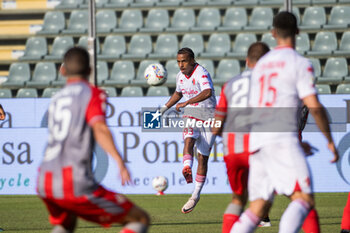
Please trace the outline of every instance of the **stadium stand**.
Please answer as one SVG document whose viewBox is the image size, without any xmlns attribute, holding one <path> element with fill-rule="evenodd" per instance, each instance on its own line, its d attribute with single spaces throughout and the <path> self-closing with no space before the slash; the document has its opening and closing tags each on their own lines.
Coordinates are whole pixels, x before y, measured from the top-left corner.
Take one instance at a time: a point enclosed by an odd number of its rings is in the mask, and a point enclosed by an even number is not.
<svg viewBox="0 0 350 233">
<path fill-rule="evenodd" d="M 248 21 L 248 18 L 247 13 L 245 8 L 239 7 L 235 7 L 231 8 L 228 8 L 225 12 L 225 13 L 223 20 L 223 25 L 218 27 L 218 31 L 236 30 L 240 30 L 247 25 Z"/>
<path fill-rule="evenodd" d="M 65 29 L 65 17 L 63 12 L 59 11 L 49 11 L 45 13 L 44 18 L 43 26 L 41 30 L 36 33 L 38 34 L 57 34 L 61 32 L 61 31 Z"/>
<path fill-rule="evenodd" d="M 147 91 L 146 96 L 168 96 L 170 95 L 168 87 L 164 86 L 150 86 Z"/>
<path fill-rule="evenodd" d="M 119 22 L 119 27 L 113 30 L 115 32 L 123 33 L 130 32 L 135 32 L 141 28 L 142 28 L 143 24 L 143 19 L 141 11 L 136 9 L 128 9 L 123 11 Z"/>
<path fill-rule="evenodd" d="M 229 35 L 225 33 L 212 33 L 214 34 L 210 35 L 208 42 L 207 47 L 205 50 L 205 52 L 201 53 L 201 56 L 204 57 L 222 57 L 226 55 L 226 53 L 230 51 L 231 43 L 231 41 Z"/>
<path fill-rule="evenodd" d="M 40 88 L 44 88 L 50 85 L 52 81 L 54 81 L 55 80 L 57 75 L 56 71 L 56 67 L 54 63 L 50 62 L 38 62 L 35 67 L 34 70 L 32 79 L 28 81 L 26 81 L 26 86 L 29 87 Z"/>
<path fill-rule="evenodd" d="M 324 25 L 326 24 L 326 15 L 324 7 L 314 6 L 311 7 L 311 6 L 306 8 L 304 13 L 300 27 L 301 30 L 310 29 L 319 29 Z"/>
<path fill-rule="evenodd" d="M 196 56 L 202 52 L 203 52 L 204 48 L 204 42 L 202 34 L 197 33 L 195 34 L 185 34 L 182 39 L 180 46 L 181 48 L 186 47 L 188 47 L 192 49 L 195 55 Z"/>
<path fill-rule="evenodd" d="M 162 34 L 157 37 L 157 38 L 154 51 L 151 55 L 150 53 L 148 57 L 156 59 L 165 58 L 171 58 L 175 57 L 178 50 L 178 43 L 179 43 L 176 35 L 168 34 Z"/>
<path fill-rule="evenodd" d="M 117 17 L 114 10 L 101 10 L 96 13 L 96 29 L 98 33 L 106 33 L 110 32 L 115 28 L 117 27 Z"/>
<path fill-rule="evenodd" d="M 30 73 L 30 68 L 28 63 L 12 63 L 10 66 L 9 70 L 9 74 L 8 79 L 6 82 L 1 84 L 2 88 L 13 88 L 17 89 L 24 86 L 26 81 L 29 81 L 30 79 L 31 74 Z"/>
<path fill-rule="evenodd" d="M 148 13 L 145 24 L 145 27 L 140 29 L 141 32 L 160 32 L 164 30 L 167 28 L 170 22 L 169 15 L 168 11 L 164 9 L 151 9 Z"/>
<path fill-rule="evenodd" d="M 122 58 L 146 58 L 147 55 L 152 52 L 152 41 L 150 36 L 148 35 L 133 35 L 131 38 L 131 39 L 130 43 L 128 47 L 127 54 L 122 54 Z"/>
<path fill-rule="evenodd" d="M 132 81 L 135 77 L 135 70 L 134 63 L 131 61 L 116 61 L 113 65 L 112 70 L 110 75 L 110 79 L 108 79 L 104 81 L 104 85 L 106 85 L 120 87 L 128 85 L 131 79 Z"/>
<path fill-rule="evenodd" d="M 192 28 L 190 29 L 194 31 L 215 30 L 221 23 L 221 18 L 220 14 L 219 9 L 215 8 L 205 8 L 201 9 L 197 18 L 196 26 Z"/>
<path fill-rule="evenodd" d="M 180 9 L 176 9 L 172 18 L 171 22 L 171 26 L 166 29 L 166 30 L 170 32 L 183 31 L 189 30 L 191 28 L 195 26 L 196 19 L 195 18 L 195 13 L 193 9 L 189 9 L 179 8 Z"/>
<path fill-rule="evenodd" d="M 67 29 L 63 30 L 62 32 L 66 34 L 82 34 L 87 32 L 89 19 L 89 15 L 87 10 L 73 10 L 70 15 L 69 22 L 68 21 Z"/>
<path fill-rule="evenodd" d="M 97 77 L 98 85 L 102 85 L 106 79 L 107 80 L 109 77 L 109 73 L 108 66 L 106 61 L 97 61 L 96 67 L 97 71 Z"/>
<path fill-rule="evenodd" d="M 16 97 L 19 98 L 36 98 L 38 97 L 38 93 L 37 89 L 33 88 L 20 88 L 17 92 L 17 93 Z"/>
<path fill-rule="evenodd" d="M 230 57 L 240 57 L 242 58 L 246 56 L 246 53 L 248 49 L 251 44 L 257 41 L 257 38 L 255 34 L 253 33 L 240 33 L 236 36 L 232 50 L 233 51 L 226 54 Z"/>
<path fill-rule="evenodd" d="M 57 60 L 62 59 L 62 58 L 64 54 L 69 48 L 74 46 L 74 42 L 72 37 L 70 36 L 57 36 L 59 37 L 55 37 L 55 38 L 52 45 L 50 54 L 45 56 L 45 59 L 52 60 Z"/>
<path fill-rule="evenodd" d="M 331 94 L 331 89 L 329 85 L 327 84 L 316 84 L 316 87 L 318 94 Z"/>
<path fill-rule="evenodd" d="M 115 88 L 113 87 L 107 87 L 103 86 L 99 88 L 103 89 L 108 97 L 115 97 L 117 96 L 117 92 Z"/>
<path fill-rule="evenodd" d="M 318 83 L 338 84 L 342 82 L 344 78 L 344 77 L 348 75 L 348 66 L 347 62 L 345 58 L 328 58 L 326 62 L 322 76 L 318 78 Z"/>
<path fill-rule="evenodd" d="M 126 52 L 126 42 L 124 36 L 118 35 L 109 35 L 105 38 L 102 52 L 102 54 L 98 55 L 98 58 L 105 59 L 117 59 L 123 54 Z"/>
<path fill-rule="evenodd" d="M 77 45 L 82 47 L 88 49 L 88 36 L 81 36 L 78 41 Z M 98 36 L 96 39 L 96 53 L 99 54 L 100 52 L 100 42 Z"/>
<path fill-rule="evenodd" d="M 231 78 L 240 73 L 240 65 L 238 60 L 234 59 L 223 59 L 219 62 L 218 66 L 215 79 L 213 82 L 218 85 L 222 85 Z"/>
<path fill-rule="evenodd" d="M 12 98 L 12 93 L 10 89 L 6 89 L 2 88 L 0 90 L 0 98 Z"/>
<path fill-rule="evenodd" d="M 43 90 L 42 97 L 45 98 L 50 98 L 56 94 L 60 89 L 61 88 L 55 88 L 50 87 L 46 88 Z"/>
<path fill-rule="evenodd" d="M 47 56 L 47 43 L 46 38 L 42 37 L 31 37 L 27 39 L 24 54 L 23 56 L 18 59 L 23 60 L 38 60 L 42 59 L 46 54 Z"/>
<path fill-rule="evenodd" d="M 124 87 L 121 92 L 121 96 L 124 97 L 139 97 L 143 96 L 143 92 L 141 87 L 137 86 L 127 86 L 129 87 Z"/>
</svg>

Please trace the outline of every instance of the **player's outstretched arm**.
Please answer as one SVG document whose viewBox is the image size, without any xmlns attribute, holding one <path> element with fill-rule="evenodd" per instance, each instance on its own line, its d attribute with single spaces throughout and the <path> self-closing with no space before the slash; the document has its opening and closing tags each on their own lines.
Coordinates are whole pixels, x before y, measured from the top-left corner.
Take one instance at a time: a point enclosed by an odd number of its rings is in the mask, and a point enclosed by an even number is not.
<svg viewBox="0 0 350 233">
<path fill-rule="evenodd" d="M 329 150 L 333 153 L 334 157 L 331 161 L 332 163 L 336 162 L 339 158 L 339 156 L 336 148 L 330 131 L 329 122 L 326 112 L 323 106 L 319 101 L 316 95 L 312 95 L 305 97 L 303 100 L 304 104 L 308 107 L 310 112 L 314 118 L 318 127 L 325 136 L 328 142 L 328 146 Z"/>
<path fill-rule="evenodd" d="M 166 104 L 162 107 L 161 108 L 161 113 L 163 113 L 168 109 L 170 108 L 178 102 L 182 97 L 182 93 L 180 92 L 175 91 L 171 97 Z"/>
<path fill-rule="evenodd" d="M 6 116 L 5 110 L 3 108 L 1 104 L 0 105 L 0 120 L 4 120 Z"/>
<path fill-rule="evenodd" d="M 120 170 L 120 173 L 122 181 L 122 185 L 127 184 L 131 182 L 130 174 L 123 161 L 114 143 L 112 135 L 108 127 L 104 121 L 98 121 L 93 124 L 92 127 L 95 139 L 96 139 L 97 143 L 101 146 L 103 150 L 113 157 L 116 161 Z"/>
<path fill-rule="evenodd" d="M 179 111 L 180 111 L 180 108 L 183 108 L 190 104 L 192 104 L 200 102 L 205 100 L 212 96 L 212 89 L 206 89 L 201 92 L 201 93 L 194 97 L 190 99 L 185 102 L 179 103 L 176 106 L 176 110 Z"/>
<path fill-rule="evenodd" d="M 220 127 L 217 127 L 215 126 L 216 124 L 212 127 L 212 134 L 214 135 L 221 136 L 222 134 L 223 126 L 226 119 L 226 118 L 227 117 L 223 116 L 216 115 L 215 118 L 215 122 L 219 122 L 219 121 L 221 122 Z"/>
</svg>

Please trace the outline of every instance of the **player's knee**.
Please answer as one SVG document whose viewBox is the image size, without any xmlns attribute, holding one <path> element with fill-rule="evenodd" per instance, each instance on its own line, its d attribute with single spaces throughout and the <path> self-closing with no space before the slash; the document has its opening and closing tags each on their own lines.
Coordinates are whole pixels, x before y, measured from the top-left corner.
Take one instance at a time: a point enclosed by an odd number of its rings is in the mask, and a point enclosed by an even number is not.
<svg viewBox="0 0 350 233">
<path fill-rule="evenodd" d="M 142 209 L 138 207 L 134 206 L 130 211 L 128 215 L 126 217 L 124 221 L 124 225 L 125 224 L 129 222 L 139 222 L 147 226 L 151 225 L 150 224 L 150 218 L 148 214 Z"/>
<path fill-rule="evenodd" d="M 291 196 L 291 200 L 293 201 L 299 199 L 300 199 L 307 203 L 308 204 L 310 209 L 314 208 L 315 207 L 315 203 L 314 198 L 312 194 L 309 194 L 301 192 L 297 192 L 295 193 Z"/>
</svg>

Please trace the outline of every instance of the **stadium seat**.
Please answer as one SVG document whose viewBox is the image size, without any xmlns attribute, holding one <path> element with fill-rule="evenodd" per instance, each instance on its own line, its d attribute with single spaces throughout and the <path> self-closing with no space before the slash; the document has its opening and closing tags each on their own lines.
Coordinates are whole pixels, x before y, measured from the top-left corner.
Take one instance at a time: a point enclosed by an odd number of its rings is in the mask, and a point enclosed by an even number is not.
<svg viewBox="0 0 350 233">
<path fill-rule="evenodd" d="M 57 72 L 55 64 L 51 62 L 37 62 L 35 66 L 33 74 L 32 79 L 26 82 L 26 86 L 28 87 L 43 88 L 50 86 L 51 82 L 55 80 L 57 75 Z"/>
<path fill-rule="evenodd" d="M 201 57 L 220 57 L 225 56 L 226 53 L 230 51 L 231 46 L 231 42 L 230 37 L 228 34 L 224 33 L 214 33 L 210 35 L 206 50 L 204 51 L 206 52 L 201 53 Z"/>
<path fill-rule="evenodd" d="M 259 1 L 261 5 L 272 5 L 276 4 L 280 5 L 284 3 L 284 0 L 261 0 Z"/>
<path fill-rule="evenodd" d="M 231 0 L 209 0 L 208 5 L 213 5 L 217 6 L 218 5 L 229 6 L 233 5 L 233 2 L 235 1 Z"/>
<path fill-rule="evenodd" d="M 104 81 L 108 79 L 109 75 L 109 71 L 108 67 L 107 62 L 98 60 L 96 65 L 97 77 L 98 85 L 102 85 L 104 82 Z"/>
<path fill-rule="evenodd" d="M 339 84 L 336 89 L 336 94 L 350 94 L 350 84 Z"/>
<path fill-rule="evenodd" d="M 61 32 L 65 27 L 65 17 L 63 12 L 59 11 L 49 11 L 45 13 L 44 17 L 44 21 L 43 26 L 41 30 L 36 33 L 38 34 L 57 34 Z"/>
<path fill-rule="evenodd" d="M 16 98 L 17 97 L 18 98 L 38 98 L 38 94 L 37 89 L 33 88 L 20 88 L 17 92 Z"/>
<path fill-rule="evenodd" d="M 180 31 L 182 32 L 191 28 L 195 26 L 195 14 L 193 9 L 188 9 L 180 8 L 175 10 L 171 23 L 171 26 L 166 29 L 168 31 Z"/>
<path fill-rule="evenodd" d="M 42 98 L 50 98 L 56 94 L 60 89 L 61 91 L 61 88 L 58 88 L 48 87 L 43 90 Z"/>
<path fill-rule="evenodd" d="M 123 88 L 122 87 L 121 96 L 122 97 L 141 97 L 143 96 L 143 92 L 141 87 L 137 86 L 128 86 Z"/>
<path fill-rule="evenodd" d="M 56 87 L 60 87 L 64 86 L 66 82 L 66 78 L 64 77 L 58 72 L 57 79 L 51 82 L 51 86 Z"/>
<path fill-rule="evenodd" d="M 198 64 L 202 65 L 209 73 L 212 79 L 216 78 L 215 77 L 215 71 L 214 62 L 210 59 L 198 59 L 196 60 Z"/>
<path fill-rule="evenodd" d="M 23 87 L 25 83 L 25 82 L 30 80 L 30 68 L 28 63 L 12 63 L 10 66 L 9 71 L 8 80 L 0 85 L 2 86 L 0 87 L 9 88 L 16 88 Z"/>
<path fill-rule="evenodd" d="M 214 85 L 215 96 L 220 96 L 222 88 L 222 87 L 218 85 Z"/>
<path fill-rule="evenodd" d="M 202 8 L 199 13 L 197 20 L 196 26 L 191 29 L 191 30 L 196 31 L 212 31 L 216 29 L 221 23 L 221 18 L 220 13 L 218 8 Z"/>
<path fill-rule="evenodd" d="M 272 26 L 273 14 L 272 8 L 268 7 L 254 7 L 248 24 L 249 25 L 244 28 L 251 30 L 266 30 Z"/>
<path fill-rule="evenodd" d="M 258 4 L 258 0 L 235 0 L 234 3 L 234 4 L 239 6 L 244 5 L 256 5 Z"/>
<path fill-rule="evenodd" d="M 183 0 L 161 0 L 155 4 L 157 4 L 157 6 L 167 7 L 180 6 L 180 4 L 183 4 L 181 3 L 185 1 Z"/>
<path fill-rule="evenodd" d="M 56 8 L 61 9 L 75 9 L 79 7 L 79 5 L 83 3 L 83 0 L 61 0 L 60 4 L 56 6 Z"/>
<path fill-rule="evenodd" d="M 166 81 L 165 85 L 170 86 L 175 86 L 176 82 L 176 77 L 179 72 L 180 71 L 176 60 L 172 59 L 174 60 L 168 60 L 166 63 L 165 67 L 167 71 L 168 75 L 167 76 L 167 83 Z"/>
<path fill-rule="evenodd" d="M 320 60 L 316 58 L 309 58 L 309 59 L 312 64 L 314 71 L 315 78 L 321 76 L 321 67 Z"/>
<path fill-rule="evenodd" d="M 319 83 L 338 84 L 344 79 L 344 77 L 348 75 L 348 65 L 346 59 L 342 57 L 337 57 L 339 58 L 328 58 L 325 65 L 322 76 L 317 79 L 318 84 Z"/>
<path fill-rule="evenodd" d="M 326 24 L 326 13 L 324 7 L 316 6 L 310 6 L 306 8 L 303 16 L 302 19 L 301 25 L 299 26 L 301 30 L 302 29 L 306 30 L 309 29 L 319 29 L 324 25 Z"/>
<path fill-rule="evenodd" d="M 63 33 L 72 34 L 82 34 L 87 32 L 89 19 L 89 14 L 87 10 L 73 10 L 70 15 L 69 21 L 66 29 L 62 31 Z"/>
<path fill-rule="evenodd" d="M 157 38 L 155 46 L 154 53 L 150 54 L 149 57 L 152 58 L 157 58 L 157 59 L 166 57 L 169 58 L 175 58 L 176 55 L 178 50 L 178 40 L 176 35 L 172 34 L 162 34 L 157 37 Z"/>
<path fill-rule="evenodd" d="M 10 89 L 0 89 L 0 98 L 12 98 L 12 93 Z"/>
<path fill-rule="evenodd" d="M 341 3 L 350 3 L 350 0 L 338 0 L 340 4 Z"/>
<path fill-rule="evenodd" d="M 329 85 L 327 84 L 317 84 L 315 85 L 317 90 L 318 94 L 331 94 L 331 90 Z"/>
<path fill-rule="evenodd" d="M 122 54 L 122 57 L 125 58 L 145 58 L 148 54 L 152 52 L 152 41 L 150 36 L 148 35 L 133 35 L 129 44 L 127 54 Z"/>
<path fill-rule="evenodd" d="M 247 13 L 245 8 L 237 7 L 234 7 L 226 9 L 224 17 L 222 26 L 218 27 L 218 31 L 236 30 L 240 30 L 247 25 L 248 21 L 248 18 Z"/>
<path fill-rule="evenodd" d="M 135 1 L 131 3 L 131 7 L 150 7 L 154 6 L 157 1 L 158 3 L 158 0 L 133 0 Z"/>
<path fill-rule="evenodd" d="M 160 32 L 162 31 L 169 26 L 169 14 L 167 10 L 165 9 L 152 9 L 148 11 L 148 13 L 145 24 L 145 27 L 140 29 L 141 32 Z"/>
<path fill-rule="evenodd" d="M 70 48 L 74 46 L 74 42 L 72 37 L 68 36 L 64 36 L 60 37 L 60 36 L 55 38 L 52 45 L 50 54 L 45 56 L 45 59 L 55 60 L 58 59 L 62 59 L 63 56 L 66 51 Z"/>
<path fill-rule="evenodd" d="M 312 0 L 312 2 L 314 5 L 321 4 L 336 4 L 337 0 Z"/>
<path fill-rule="evenodd" d="M 23 56 L 18 59 L 20 60 L 39 60 L 43 58 L 47 53 L 47 43 L 46 38 L 42 37 L 31 37 L 27 39 L 26 44 L 26 48 Z"/>
<path fill-rule="evenodd" d="M 113 87 L 109 87 L 101 86 L 103 87 L 98 87 L 103 90 L 104 90 L 104 91 L 108 97 L 115 97 L 117 96 L 117 92 L 115 88 Z"/>
<path fill-rule="evenodd" d="M 350 33 L 349 31 L 345 31 L 347 32 L 344 32 L 341 38 L 340 45 L 338 50 L 334 51 L 335 54 L 342 55 L 350 55 Z"/>
<path fill-rule="evenodd" d="M 123 10 L 122 13 L 119 23 L 119 27 L 113 30 L 115 32 L 121 32 L 119 33 L 126 32 L 135 32 L 140 28 L 142 28 L 143 24 L 143 19 L 141 11 L 137 9 L 125 9 L 127 10 Z"/>
<path fill-rule="evenodd" d="M 129 81 L 135 79 L 135 70 L 134 63 L 131 61 L 115 61 L 113 65 L 110 77 L 110 79 L 106 80 L 105 80 L 104 84 L 107 85 L 117 86 L 118 87 L 127 85 L 131 82 Z"/>
<path fill-rule="evenodd" d="M 296 51 L 303 55 L 304 54 L 310 50 L 310 42 L 309 37 L 307 33 L 299 33 L 296 37 L 296 45 L 295 47 Z"/>
<path fill-rule="evenodd" d="M 256 35 L 252 33 L 240 33 L 236 36 L 233 47 L 232 52 L 229 52 L 227 55 L 231 57 L 245 57 L 249 47 L 251 44 L 257 41 Z"/>
<path fill-rule="evenodd" d="M 88 49 L 88 38 L 87 36 L 83 36 L 79 38 L 78 42 L 78 46 L 80 46 L 86 49 Z M 96 53 L 99 54 L 100 52 L 100 42 L 98 36 L 96 39 Z"/>
<path fill-rule="evenodd" d="M 134 2 L 131 0 L 109 0 L 109 2 L 105 5 L 107 9 L 108 8 L 114 8 L 125 7 L 129 6 L 131 2 Z"/>
<path fill-rule="evenodd" d="M 187 47 L 192 49 L 195 55 L 196 56 L 204 50 L 204 43 L 203 39 L 202 34 L 185 34 L 182 39 L 180 46 L 180 48 L 182 48 Z"/>
<path fill-rule="evenodd" d="M 120 35 L 109 35 L 105 38 L 102 50 L 102 52 L 99 56 L 98 54 L 98 58 L 105 59 L 116 59 L 126 52 L 126 44 L 124 36 Z"/>
<path fill-rule="evenodd" d="M 115 28 L 117 27 L 117 17 L 114 10 L 101 10 L 96 13 L 96 27 L 97 33 L 106 33 L 110 32 Z"/>
<path fill-rule="evenodd" d="M 343 6 L 339 5 L 341 6 L 334 6 L 331 11 L 327 25 L 324 26 L 325 29 L 347 29 L 350 23 L 350 6 Z"/>
<path fill-rule="evenodd" d="M 240 73 L 240 65 L 238 60 L 234 59 L 221 59 L 219 63 L 217 68 L 216 75 L 215 79 L 213 79 L 214 84 L 217 85 L 221 85 L 225 83 L 227 81 Z"/>
<path fill-rule="evenodd" d="M 331 55 L 333 51 L 335 51 L 337 48 L 337 40 L 335 32 L 326 31 L 322 31 L 317 33 L 315 38 L 314 43 L 312 47 L 312 51 L 307 52 L 307 54 L 312 56 L 315 55 Z"/>
<path fill-rule="evenodd" d="M 98 8 L 106 7 L 104 6 L 110 1 L 108 0 L 95 0 L 95 6 Z M 85 0 L 82 2 L 84 3 L 80 5 L 80 8 L 87 8 L 89 4 L 89 1 L 91 0 Z"/>
<path fill-rule="evenodd" d="M 147 91 L 146 96 L 168 96 L 170 95 L 168 87 L 164 86 L 150 86 Z"/>
<path fill-rule="evenodd" d="M 276 40 L 269 31 L 268 33 L 264 33 L 262 36 L 261 41 L 265 43 L 269 46 L 270 49 L 272 49 L 277 46 L 277 44 Z"/>
<path fill-rule="evenodd" d="M 208 1 L 209 0 L 189 0 L 185 1 L 181 4 L 186 7 L 189 6 L 202 6 L 202 7 L 206 5 Z"/>
<path fill-rule="evenodd" d="M 131 84 L 134 84 L 143 86 L 147 86 L 146 80 L 144 76 L 144 72 L 148 65 L 155 63 L 160 63 L 159 61 L 155 60 L 144 60 L 142 61 L 141 61 L 138 67 L 137 72 L 136 78 L 135 80 L 131 80 Z"/>
</svg>

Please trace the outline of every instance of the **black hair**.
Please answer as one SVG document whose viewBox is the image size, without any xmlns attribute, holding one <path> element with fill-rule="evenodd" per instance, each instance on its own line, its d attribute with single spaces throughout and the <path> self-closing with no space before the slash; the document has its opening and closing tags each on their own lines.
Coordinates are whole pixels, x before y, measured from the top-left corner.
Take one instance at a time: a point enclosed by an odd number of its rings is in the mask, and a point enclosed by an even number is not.
<svg viewBox="0 0 350 233">
<path fill-rule="evenodd" d="M 270 51 L 268 45 L 262 42 L 256 42 L 252 44 L 251 44 L 248 50 L 247 56 L 250 62 L 255 63 L 264 55 L 268 52 Z"/>
<path fill-rule="evenodd" d="M 81 47 L 73 47 L 66 52 L 64 56 L 64 67 L 66 71 L 67 76 L 78 75 L 83 77 L 87 77 L 89 75 L 90 71 L 90 63 L 89 54 L 86 49 L 85 49 Z"/>
<path fill-rule="evenodd" d="M 282 38 L 293 37 L 298 33 L 297 19 L 293 13 L 285 11 L 281 11 L 274 17 L 273 22 L 273 26 L 276 30 L 277 35 Z"/>
<path fill-rule="evenodd" d="M 193 50 L 187 47 L 183 48 L 180 49 L 180 51 L 179 49 L 177 54 L 188 54 L 190 58 L 194 59 L 195 57 Z"/>
</svg>

